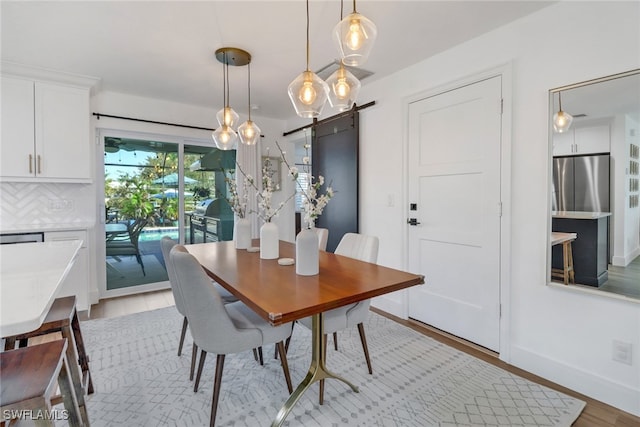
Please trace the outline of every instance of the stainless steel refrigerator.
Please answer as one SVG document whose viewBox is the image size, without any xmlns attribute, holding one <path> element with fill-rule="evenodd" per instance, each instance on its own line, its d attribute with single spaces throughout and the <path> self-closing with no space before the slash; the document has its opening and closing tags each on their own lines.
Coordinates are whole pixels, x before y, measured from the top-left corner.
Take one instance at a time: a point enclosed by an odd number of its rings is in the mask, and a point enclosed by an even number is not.
<svg viewBox="0 0 640 427">
<path fill-rule="evenodd" d="M 610 154 L 598 154 L 594 155 L 553 157 L 553 210 L 562 211 L 610 212 L 610 198 L 609 194 L 610 184 Z"/>
</svg>

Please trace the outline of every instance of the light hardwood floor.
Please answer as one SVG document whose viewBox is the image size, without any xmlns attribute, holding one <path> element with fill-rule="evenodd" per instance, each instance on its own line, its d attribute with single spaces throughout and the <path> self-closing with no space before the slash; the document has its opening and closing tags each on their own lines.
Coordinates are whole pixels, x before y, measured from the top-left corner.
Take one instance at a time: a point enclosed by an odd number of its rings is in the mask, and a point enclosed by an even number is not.
<svg viewBox="0 0 640 427">
<path fill-rule="evenodd" d="M 379 310 L 371 309 L 375 312 L 457 349 L 520 376 L 585 401 L 587 406 L 573 425 L 575 427 L 640 427 L 640 418 L 593 399 L 510 365 L 499 360 L 494 353 L 488 351 L 414 321 L 407 321 L 388 314 Z M 99 304 L 93 305 L 91 311 L 91 319 L 114 317 L 171 306 L 174 302 L 171 290 L 165 290 L 103 300 Z"/>
</svg>

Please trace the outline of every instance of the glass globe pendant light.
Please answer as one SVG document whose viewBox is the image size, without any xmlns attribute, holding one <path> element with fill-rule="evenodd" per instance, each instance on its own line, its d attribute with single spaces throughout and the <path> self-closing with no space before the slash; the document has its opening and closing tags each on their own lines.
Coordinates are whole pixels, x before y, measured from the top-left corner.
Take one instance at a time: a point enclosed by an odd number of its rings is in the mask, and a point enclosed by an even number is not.
<svg viewBox="0 0 640 427">
<path fill-rule="evenodd" d="M 240 140 L 243 144 L 248 145 L 255 145 L 260 137 L 261 131 L 259 127 L 251 120 L 251 79 L 250 62 L 248 68 L 248 120 L 241 124 L 238 128 L 238 132 Z"/>
<path fill-rule="evenodd" d="M 330 88 L 329 97 L 329 101 L 332 107 L 337 109 L 342 112 L 350 109 L 356 101 L 361 85 L 360 81 L 349 71 L 345 68 L 343 63 L 340 61 L 338 70 L 335 71 L 326 81 Z M 342 11 L 343 3 L 341 0 L 341 10 L 340 17 L 342 22 Z"/>
<path fill-rule="evenodd" d="M 220 126 L 213 131 L 212 137 L 218 149 L 223 150 L 231 150 L 237 147 L 238 134 L 232 129 L 239 119 L 238 115 L 229 105 L 229 87 L 228 66 L 232 65 L 236 66 L 249 64 L 251 57 L 249 53 L 241 49 L 229 47 L 224 47 L 216 50 L 215 55 L 218 60 L 223 64 L 223 108 L 218 112 L 216 116 Z"/>
<path fill-rule="evenodd" d="M 562 110 L 561 99 L 561 94 L 559 91 L 559 110 L 554 114 L 553 119 L 553 128 L 556 133 L 562 133 L 568 130 L 571 125 L 573 120 L 573 116 L 567 113 Z"/>
<path fill-rule="evenodd" d="M 288 87 L 288 94 L 291 101 L 298 116 L 306 118 L 312 118 L 320 115 L 329 95 L 329 86 L 313 72 L 309 70 L 309 1 L 307 0 L 306 5 L 307 16 L 306 37 L 306 70 L 290 83 Z"/>
<path fill-rule="evenodd" d="M 356 0 L 353 0 L 353 12 L 338 23 L 334 29 L 333 33 L 333 37 L 341 56 L 342 61 L 345 65 L 358 67 L 364 64 L 368 58 L 376 39 L 377 33 L 377 29 L 374 23 L 370 20 L 356 11 Z"/>
<path fill-rule="evenodd" d="M 356 100 L 361 87 L 360 81 L 349 71 L 348 71 L 341 62 L 339 69 L 334 72 L 326 81 L 330 88 L 329 97 L 329 101 L 332 107 L 336 108 L 340 111 L 344 111 L 348 110 L 352 107 Z"/>
</svg>

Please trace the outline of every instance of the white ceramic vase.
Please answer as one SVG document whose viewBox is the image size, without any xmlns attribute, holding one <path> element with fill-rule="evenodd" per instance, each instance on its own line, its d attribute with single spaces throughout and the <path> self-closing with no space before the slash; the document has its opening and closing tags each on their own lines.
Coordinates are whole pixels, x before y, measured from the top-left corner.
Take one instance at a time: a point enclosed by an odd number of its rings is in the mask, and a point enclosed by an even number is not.
<svg viewBox="0 0 640 427">
<path fill-rule="evenodd" d="M 235 221 L 234 227 L 234 237 L 235 245 L 236 249 L 248 249 L 251 245 L 251 224 L 249 218 L 240 218 Z"/>
<path fill-rule="evenodd" d="M 299 275 L 310 276 L 319 274 L 319 249 L 318 236 L 315 230 L 310 228 L 303 228 L 298 234 L 296 238 L 296 273 Z"/>
<path fill-rule="evenodd" d="M 265 222 L 260 229 L 260 258 L 265 259 L 277 259 L 279 256 L 279 242 L 278 229 L 276 224 L 271 222 Z"/>
</svg>

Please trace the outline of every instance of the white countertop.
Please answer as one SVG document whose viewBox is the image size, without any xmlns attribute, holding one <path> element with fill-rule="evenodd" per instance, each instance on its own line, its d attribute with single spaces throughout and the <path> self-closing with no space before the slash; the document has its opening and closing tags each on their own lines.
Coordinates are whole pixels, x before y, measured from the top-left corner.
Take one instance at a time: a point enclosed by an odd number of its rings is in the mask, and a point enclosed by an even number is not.
<svg viewBox="0 0 640 427">
<path fill-rule="evenodd" d="M 12 336 L 32 331 L 40 327 L 48 311 L 57 295 L 62 283 L 72 266 L 82 244 L 82 240 L 69 240 L 48 242 L 0 245 L 0 336 Z"/>
<path fill-rule="evenodd" d="M 40 232 L 61 231 L 82 230 L 91 228 L 95 226 L 95 222 L 76 222 L 72 223 L 59 223 L 25 224 L 15 224 L 8 227 L 5 225 L 0 224 L 0 234 L 9 233 L 19 233 Z"/>
<path fill-rule="evenodd" d="M 587 220 L 604 218 L 612 215 L 610 212 L 592 212 L 570 211 L 552 211 L 552 218 L 582 219 L 589 219 Z"/>
</svg>

